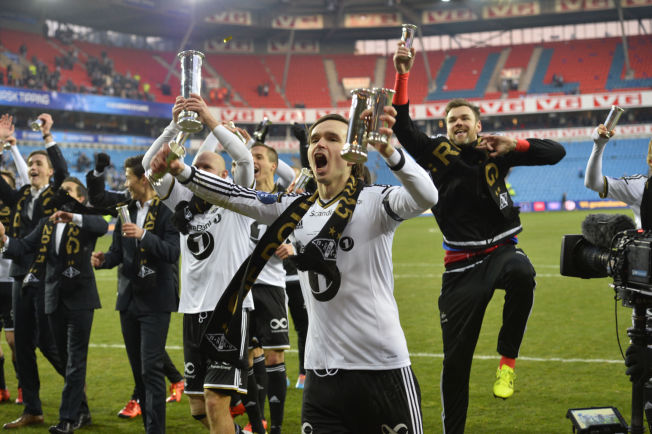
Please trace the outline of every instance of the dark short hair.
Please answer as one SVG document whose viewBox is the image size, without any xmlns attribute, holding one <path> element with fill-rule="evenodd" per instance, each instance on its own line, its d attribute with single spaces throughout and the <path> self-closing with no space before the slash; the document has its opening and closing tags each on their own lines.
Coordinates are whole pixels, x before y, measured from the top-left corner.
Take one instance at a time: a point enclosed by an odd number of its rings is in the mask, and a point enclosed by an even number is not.
<svg viewBox="0 0 652 434">
<path fill-rule="evenodd" d="M 267 156 L 269 161 L 278 165 L 278 154 L 276 150 L 270 146 L 267 145 L 262 142 L 258 141 L 257 141 L 252 145 L 251 150 L 255 147 L 261 147 L 265 148 L 267 152 Z"/>
<path fill-rule="evenodd" d="M 31 152 L 28 156 L 27 160 L 28 164 L 31 158 L 36 155 L 42 155 L 45 157 L 49 167 L 53 168 L 51 161 L 48 154 L 45 150 L 36 150 Z"/>
<path fill-rule="evenodd" d="M 345 123 L 348 127 L 348 121 L 341 115 L 336 113 L 333 113 L 322 116 L 316 122 L 311 125 L 308 131 L 308 140 L 310 144 L 310 139 L 313 129 L 318 125 L 326 121 L 332 120 L 339 121 Z"/>
<path fill-rule="evenodd" d="M 68 177 L 62 182 L 71 182 L 77 185 L 77 195 L 84 198 L 84 203 L 86 203 L 88 196 L 87 190 L 86 187 L 78 178 L 74 177 Z"/>
<path fill-rule="evenodd" d="M 445 112 L 446 118 L 450 110 L 454 108 L 461 107 L 469 107 L 473 112 L 475 116 L 475 120 L 477 121 L 480 119 L 481 113 L 479 107 L 473 104 L 467 100 L 461 98 L 457 98 L 448 102 L 445 108 Z"/>
<path fill-rule="evenodd" d="M 11 182 L 9 183 L 12 188 L 15 188 L 16 184 L 15 177 L 14 173 L 8 170 L 0 170 L 0 175 L 5 176 L 10 179 Z"/>
<path fill-rule="evenodd" d="M 132 173 L 137 177 L 140 178 L 144 175 L 145 171 L 142 162 L 144 155 L 138 155 L 127 158 L 124 162 L 124 169 L 131 169 Z"/>
</svg>

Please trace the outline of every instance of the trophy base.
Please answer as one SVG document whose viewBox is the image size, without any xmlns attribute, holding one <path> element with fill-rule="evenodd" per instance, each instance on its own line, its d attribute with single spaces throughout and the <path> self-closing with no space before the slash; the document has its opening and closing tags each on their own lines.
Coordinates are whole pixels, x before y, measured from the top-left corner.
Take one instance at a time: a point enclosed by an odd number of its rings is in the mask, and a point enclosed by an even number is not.
<svg viewBox="0 0 652 434">
<path fill-rule="evenodd" d="M 387 136 L 379 133 L 373 132 L 369 132 L 367 141 L 369 144 L 376 145 L 386 145 L 389 143 L 388 138 Z"/>
<path fill-rule="evenodd" d="M 197 113 L 184 111 L 180 113 L 177 124 L 182 131 L 190 133 L 195 133 L 199 132 L 203 129 L 203 125 L 198 119 Z"/>
<path fill-rule="evenodd" d="M 366 149 L 362 148 L 363 147 L 347 144 L 346 144 L 341 152 L 341 157 L 346 161 L 353 163 L 365 163 L 368 158 Z"/>
</svg>

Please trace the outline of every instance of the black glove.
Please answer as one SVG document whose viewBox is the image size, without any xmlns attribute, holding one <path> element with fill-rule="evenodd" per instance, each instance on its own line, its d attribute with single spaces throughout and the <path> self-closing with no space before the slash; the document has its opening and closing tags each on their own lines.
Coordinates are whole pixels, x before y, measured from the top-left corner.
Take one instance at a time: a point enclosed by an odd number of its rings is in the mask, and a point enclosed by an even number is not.
<svg viewBox="0 0 652 434">
<path fill-rule="evenodd" d="M 95 156 L 95 170 L 99 173 L 103 172 L 105 168 L 109 166 L 111 164 L 110 161 L 110 157 L 108 154 L 104 153 L 97 153 Z"/>
<path fill-rule="evenodd" d="M 630 381 L 635 382 L 646 381 L 650 376 L 652 364 L 652 350 L 644 346 L 633 344 L 631 344 L 626 351 L 625 364 L 627 366 L 626 375 L 630 376 Z"/>
</svg>

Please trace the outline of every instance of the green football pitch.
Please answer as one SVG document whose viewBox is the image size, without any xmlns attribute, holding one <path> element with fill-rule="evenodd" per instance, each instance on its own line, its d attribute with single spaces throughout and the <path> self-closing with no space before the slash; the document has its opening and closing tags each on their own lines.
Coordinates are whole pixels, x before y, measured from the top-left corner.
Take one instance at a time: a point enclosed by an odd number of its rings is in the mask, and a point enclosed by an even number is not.
<svg viewBox="0 0 652 434">
<path fill-rule="evenodd" d="M 488 307 L 475 353 L 470 382 L 470 401 L 466 426 L 468 433 L 572 433 L 571 423 L 565 416 L 568 409 L 596 406 L 616 406 L 628 422 L 631 415 L 631 385 L 625 371 L 617 339 L 626 347 L 628 341 L 626 330 L 631 324 L 631 310 L 615 303 L 610 279 L 585 280 L 559 276 L 560 243 L 563 234 L 580 233 L 582 221 L 588 213 L 579 212 L 531 213 L 522 215 L 524 230 L 519 237 L 519 244 L 529 256 L 537 271 L 535 303 L 516 367 L 516 393 L 506 401 L 493 398 L 492 385 L 498 360 L 496 342 L 502 316 L 503 292 L 497 291 Z M 442 348 L 437 305 L 443 267 L 442 237 L 432 217 L 423 217 L 404 222 L 395 236 L 394 247 L 395 293 L 415 372 L 421 387 L 424 428 L 425 433 L 442 433 L 441 422 L 440 379 Z M 82 431 L 107 433 L 144 431 L 141 419 L 128 420 L 118 419 L 117 413 L 131 396 L 133 381 L 122 341 L 118 315 L 114 308 L 116 293 L 116 270 L 103 270 L 96 272 L 103 308 L 96 311 L 88 360 L 87 389 L 93 424 Z M 283 431 L 290 434 L 300 433 L 301 391 L 294 388 L 298 369 L 295 335 L 291 326 L 292 349 L 285 356 L 291 385 L 288 390 Z M 39 354 L 41 389 L 46 427 L 57 422 L 62 380 Z M 167 404 L 167 429 L 169 433 L 201 432 L 205 431 L 189 414 L 187 399 L 184 395 L 181 403 Z M 9 350 L 3 337 L 2 348 L 6 356 L 5 373 L 13 402 L 0 405 L 0 424 L 20 416 L 23 408 L 13 403 L 17 382 L 8 356 Z M 183 369 L 181 314 L 173 314 L 167 344 L 169 353 L 179 370 Z M 105 237 L 98 242 L 98 249 L 106 250 L 111 238 Z M 26 428 L 22 432 L 45 432 L 42 427 Z M 241 416 L 237 420 L 244 426 L 247 416 Z"/>
</svg>

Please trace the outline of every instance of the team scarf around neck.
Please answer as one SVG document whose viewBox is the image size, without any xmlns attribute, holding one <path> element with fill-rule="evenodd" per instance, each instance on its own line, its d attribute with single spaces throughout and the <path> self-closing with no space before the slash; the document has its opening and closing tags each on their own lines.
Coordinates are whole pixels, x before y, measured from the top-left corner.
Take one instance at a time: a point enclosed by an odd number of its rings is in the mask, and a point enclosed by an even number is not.
<svg viewBox="0 0 652 434">
<path fill-rule="evenodd" d="M 149 287 L 156 284 L 156 270 L 149 267 L 148 253 L 137 240 L 135 264 L 138 267 L 134 270 L 136 279 L 140 279 L 138 287 Z M 155 230 L 157 222 L 157 218 L 161 203 L 159 197 L 154 197 L 151 201 L 143 225 L 143 229 L 152 232 Z M 130 207 L 136 207 L 136 201 L 134 200 L 130 206 Z"/>
<path fill-rule="evenodd" d="M 16 204 L 16 208 L 13 219 L 11 236 L 16 237 L 20 237 L 20 230 L 22 223 L 22 219 L 21 217 L 22 211 L 26 205 L 26 201 L 31 194 L 31 187 L 29 186 L 24 189 L 23 195 Z M 54 192 L 52 187 L 48 186 L 39 196 L 36 200 L 40 200 L 43 208 L 43 216 L 49 216 L 55 211 L 55 204 L 53 200 Z M 35 202 L 34 206 L 36 206 Z"/>
<path fill-rule="evenodd" d="M 10 230 L 12 229 L 11 217 L 11 213 L 12 213 L 11 207 L 2 205 L 0 205 L 0 221 L 3 225 L 4 226 Z"/>
<path fill-rule="evenodd" d="M 268 228 L 249 257 L 243 262 L 227 287 L 207 321 L 203 322 L 200 345 L 201 350 L 212 360 L 227 362 L 245 369 L 248 364 L 246 349 L 246 342 L 241 342 L 243 322 L 242 313 L 244 300 L 254 284 L 260 272 L 279 246 L 285 241 L 308 210 L 315 202 L 318 196 L 318 191 L 310 195 L 304 195 L 295 200 Z M 350 219 L 357 203 L 357 199 L 363 187 L 363 183 L 354 177 L 350 176 L 335 210 L 323 228 L 293 260 L 299 269 L 303 271 L 311 270 L 324 275 L 330 283 L 327 290 L 321 294 L 313 293 L 317 300 L 326 301 L 334 297 L 338 290 L 341 278 L 336 265 L 337 246 L 343 231 Z"/>
<path fill-rule="evenodd" d="M 79 267 L 83 260 L 82 253 L 81 242 L 79 238 L 82 229 L 74 223 L 67 223 L 59 247 L 58 255 L 65 266 L 61 274 L 64 284 L 73 280 L 81 273 Z M 47 258 L 49 248 L 55 248 L 51 238 L 56 238 L 56 224 L 49 220 L 43 225 L 41 236 L 40 246 L 36 257 L 23 281 L 23 288 L 30 286 L 40 286 L 44 281 Z"/>
</svg>

